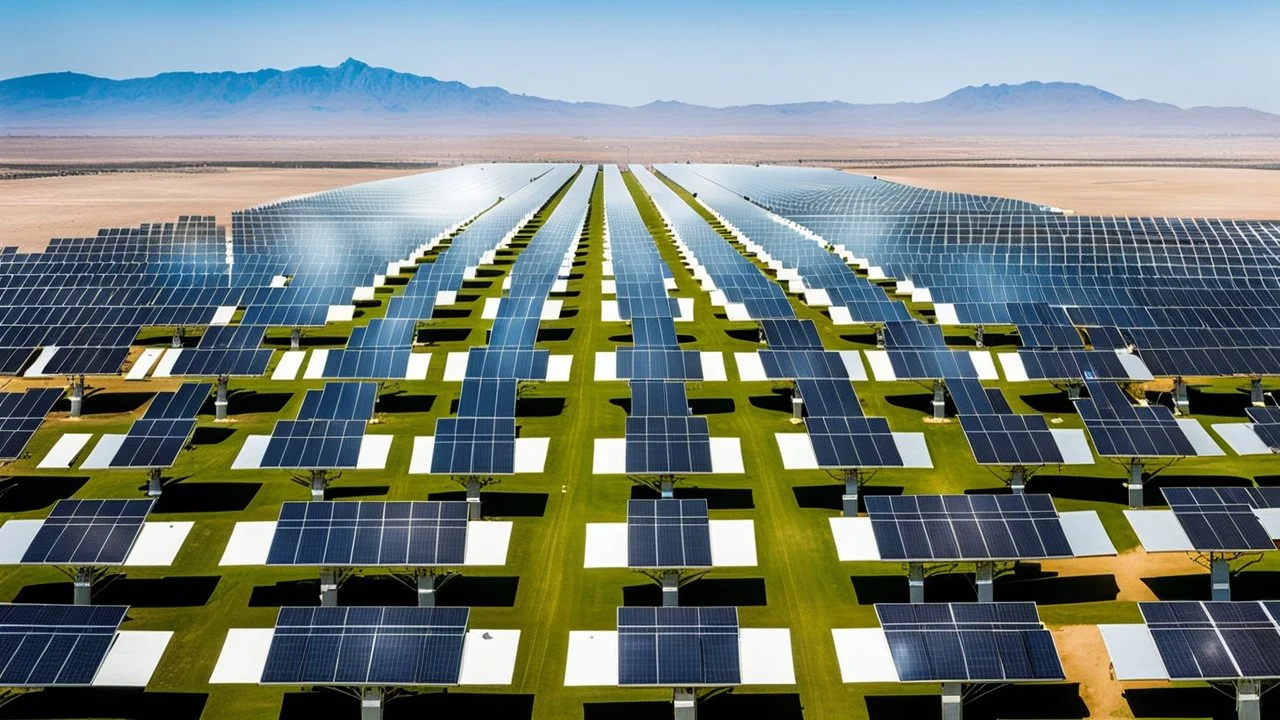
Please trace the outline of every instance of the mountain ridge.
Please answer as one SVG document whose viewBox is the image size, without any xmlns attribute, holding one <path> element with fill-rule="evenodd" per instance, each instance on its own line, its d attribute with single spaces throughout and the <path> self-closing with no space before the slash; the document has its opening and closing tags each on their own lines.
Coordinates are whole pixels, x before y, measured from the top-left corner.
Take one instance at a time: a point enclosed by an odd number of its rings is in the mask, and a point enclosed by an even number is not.
<svg viewBox="0 0 1280 720">
<path fill-rule="evenodd" d="M 1131 135 L 1280 134 L 1280 116 L 1245 107 L 1182 107 L 1146 99 L 1127 99 L 1094 86 L 1069 82 L 970 85 L 933 100 L 921 102 L 869 103 L 818 101 L 714 107 L 661 99 L 637 106 L 559 100 L 514 93 L 498 86 L 477 86 L 373 66 L 350 57 L 337 66 L 312 65 L 285 70 L 267 68 L 249 72 L 167 72 L 144 78 L 111 79 L 73 72 L 47 73 L 0 80 L 0 130 L 9 133 L 186 133 L 233 134 L 252 132 L 287 135 L 329 132 L 336 134 L 470 134 L 499 132 L 700 134 L 763 133 L 846 135 L 887 134 L 1006 134 Z"/>
</svg>

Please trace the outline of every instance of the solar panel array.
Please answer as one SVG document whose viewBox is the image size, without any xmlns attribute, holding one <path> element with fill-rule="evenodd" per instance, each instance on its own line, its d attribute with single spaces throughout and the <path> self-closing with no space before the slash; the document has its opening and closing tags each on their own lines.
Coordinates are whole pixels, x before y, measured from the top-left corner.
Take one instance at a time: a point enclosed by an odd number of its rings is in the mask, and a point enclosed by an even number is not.
<svg viewBox="0 0 1280 720">
<path fill-rule="evenodd" d="M 662 181 L 640 166 L 633 166 L 633 171 L 676 236 L 729 300 L 746 304 L 753 317 L 761 318 L 761 330 L 769 348 L 758 353 L 768 378 L 795 381 L 797 394 L 806 402 L 806 426 L 820 467 L 834 469 L 899 467 L 904 464 L 886 420 L 863 416 L 842 355 L 825 350 L 813 322 L 799 319 L 779 286 L 761 273 Z M 767 236 L 775 257 L 793 257 L 808 263 L 816 275 L 830 281 L 830 287 L 841 287 L 849 305 L 866 301 L 860 288 L 812 254 L 810 247 L 826 252 L 808 238 L 793 232 L 777 234 L 773 228 L 783 226 L 744 210 L 739 220 L 750 225 L 751 232 L 736 231 L 742 237 L 756 241 L 755 231 Z M 876 312 L 883 317 L 897 316 L 887 305 Z M 754 304 L 771 309 L 761 314 L 751 310 Z M 794 252 L 785 248 L 794 244 L 800 249 Z"/>
<path fill-rule="evenodd" d="M 95 678 L 114 642 L 116 634 L 127 613 L 127 608 L 118 606 L 82 606 L 27 604 L 0 604 L 0 687 L 7 688 L 89 686 Z"/>
<path fill-rule="evenodd" d="M 506 475 L 515 473 L 515 401 L 518 381 L 546 379 L 550 352 L 535 347 L 542 309 L 557 279 L 568 276 L 576 244 L 584 226 L 596 175 L 593 168 L 582 168 L 544 224 L 539 227 L 512 266 L 510 289 L 500 301 L 487 346 L 470 348 L 456 417 L 437 419 L 430 472 L 454 475 Z M 537 197 L 545 204 L 560 186 L 542 188 Z M 556 177 L 562 186 L 571 174 Z"/>
<path fill-rule="evenodd" d="M 738 616 L 736 607 L 620 607 L 617 611 L 619 684 L 623 686 L 658 686 L 675 687 L 728 686 L 741 684 Z"/>
<path fill-rule="evenodd" d="M 1134 406 L 1121 388 L 1114 383 L 1085 381 L 1088 398 L 1074 401 L 1099 456 L 1131 458 L 1150 457 L 1184 457 L 1196 455 L 1196 451 L 1169 409 L 1162 406 Z"/>
<path fill-rule="evenodd" d="M 176 391 L 157 393 L 141 418 L 133 423 L 110 462 L 111 468 L 166 468 L 172 466 L 181 452 L 187 445 L 196 427 L 196 416 L 210 394 L 213 385 L 206 383 L 184 383 Z"/>
<path fill-rule="evenodd" d="M 284 607 L 279 611 L 261 680 L 263 684 L 326 686 L 449 686 L 458 684 L 469 612 L 468 608 L 414 607 Z"/>
<path fill-rule="evenodd" d="M 401 379 L 406 378 L 417 321 L 410 318 L 389 319 L 385 318 L 373 318 L 367 325 L 354 328 L 346 347 L 328 351 L 324 369 L 324 377 L 338 379 L 375 380 Z"/>
<path fill-rule="evenodd" d="M 1045 418 L 1040 415 L 1014 414 L 998 389 L 985 389 L 977 379 L 954 379 L 947 381 L 946 386 L 953 399 L 964 434 L 977 463 L 981 465 L 1042 465 L 1062 463 L 1064 459 Z"/>
<path fill-rule="evenodd" d="M 656 500 L 629 500 L 628 505 L 627 527 L 628 531 L 628 568 L 660 568 L 665 569 L 706 568 L 712 566 L 708 506 L 706 500 L 664 498 Z"/>
<path fill-rule="evenodd" d="M 1250 407 L 1245 410 L 1252 423 L 1253 432 L 1274 452 L 1280 451 L 1280 408 L 1268 407 Z"/>
<path fill-rule="evenodd" d="M 1138 606 L 1170 679 L 1176 680 L 1280 679 L 1280 628 L 1275 620 L 1280 617 L 1280 602 L 1209 602 L 1167 601 L 1163 602 L 1139 602 Z"/>
<path fill-rule="evenodd" d="M 63 394 L 60 388 L 34 388 L 21 392 L 8 392 L 0 393 L 0 460 L 12 460 L 21 457 L 28 443 Z"/>
<path fill-rule="evenodd" d="M 182 350 L 169 373 L 175 376 L 235 376 L 256 377 L 264 374 L 273 354 L 272 350 L 260 347 L 266 332 L 266 326 L 238 325 L 210 326 L 200 338 L 196 348 Z"/>
<path fill-rule="evenodd" d="M 367 424 L 372 417 L 378 388 L 377 383 L 329 382 L 320 390 L 308 390 L 296 420 L 277 420 L 261 461 L 261 468 L 283 468 L 317 470 L 351 468 L 356 467 Z"/>
<path fill-rule="evenodd" d="M 961 324 L 1017 325 L 1026 347 L 1066 349 L 1077 346 L 1056 310 L 1064 310 L 1072 327 L 1123 339 L 1137 348 L 1143 362 L 1157 376 L 1274 375 L 1280 373 L 1280 266 L 1273 249 L 1280 236 L 1280 223 L 1273 221 L 1092 216 L 1063 213 L 1022 201 L 917 188 L 826 169 L 713 165 L 663 165 L 658 168 L 723 213 L 723 206 L 747 204 L 743 195 L 822 242 L 838 245 L 882 270 L 887 277 L 912 280 L 916 288 L 928 288 L 934 303 L 951 304 Z M 1053 323 L 1036 327 L 1046 317 L 1037 310 L 1027 312 L 1024 305 L 1051 306 Z M 1080 380 L 1089 376 L 1036 375 L 1028 368 L 1030 377 Z"/>
<path fill-rule="evenodd" d="M 38 564 L 72 566 L 110 566 L 123 564 L 132 550 L 155 501 L 147 500 L 61 500 L 56 503 L 27 548 L 21 560 L 21 564 Z"/>
<path fill-rule="evenodd" d="M 904 682 L 957 682 L 984 683 L 1063 680 L 1065 676 L 1051 634 L 1041 623 L 1034 603 L 1026 602 L 998 603 L 904 604 L 876 604 L 875 609 L 885 634 L 898 676 Z"/>
<path fill-rule="evenodd" d="M 1275 542 L 1253 510 L 1280 507 L 1280 488 L 1224 487 L 1167 487 L 1162 490 L 1169 507 L 1195 549 L 1201 552 L 1238 552 L 1276 549 Z"/>
<path fill-rule="evenodd" d="M 867 496 L 865 502 L 881 559 L 918 562 L 1012 560 L 1065 558 L 1073 555 L 1051 498 L 1044 494 L 1015 494 L 1011 495 L 931 495 Z"/>
<path fill-rule="evenodd" d="M 347 502 L 283 502 L 267 558 L 267 565 L 293 565 L 335 567 L 361 567 L 384 566 L 398 567 L 462 565 L 465 561 L 468 509 L 464 501 L 423 501 L 405 502 L 359 501 Z"/>
</svg>

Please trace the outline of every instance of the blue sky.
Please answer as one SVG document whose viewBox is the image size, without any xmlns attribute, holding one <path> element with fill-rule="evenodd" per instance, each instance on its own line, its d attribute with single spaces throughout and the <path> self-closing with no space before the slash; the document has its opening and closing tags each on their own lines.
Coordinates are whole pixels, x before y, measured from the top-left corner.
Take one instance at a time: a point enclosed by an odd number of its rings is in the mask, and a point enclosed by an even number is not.
<svg viewBox="0 0 1280 720">
<path fill-rule="evenodd" d="M 68 0 L 0 0 L 0 78 L 66 69 L 120 79 L 174 70 L 238 70 L 338 63 L 348 56 L 399 70 L 553 98 L 635 104 L 661 99 L 716 105 L 823 100 L 872 102 L 928 100 L 969 84 L 1061 80 L 1093 84 L 1126 97 L 1144 97 L 1184 105 L 1245 105 L 1280 113 L 1277 71 L 1280 67 L 1280 2 L 1164 1 L 878 2 L 667 2 L 598 3 L 550 0 L 528 3 L 456 0 L 446 3 L 391 0 L 342 0 L 73 2 Z"/>
</svg>

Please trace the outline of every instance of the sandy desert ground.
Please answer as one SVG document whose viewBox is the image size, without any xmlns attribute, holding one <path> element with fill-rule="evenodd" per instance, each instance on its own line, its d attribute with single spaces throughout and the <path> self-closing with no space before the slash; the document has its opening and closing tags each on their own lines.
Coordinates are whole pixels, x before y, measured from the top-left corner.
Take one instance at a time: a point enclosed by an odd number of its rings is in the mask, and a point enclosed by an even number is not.
<svg viewBox="0 0 1280 720">
<path fill-rule="evenodd" d="M 142 223 L 173 221 L 180 215 L 215 215 L 221 223 L 229 222 L 231 212 L 275 199 L 419 171 L 309 169 L 305 170 L 229 169 L 194 172 L 133 172 L 0 181 L 0 246 L 16 246 L 28 250 L 43 248 L 51 237 L 93 236 L 101 227 L 128 227 Z"/>
<path fill-rule="evenodd" d="M 1061 167 L 1045 166 L 1021 168 L 926 167 L 889 169 L 872 167 L 856 168 L 855 172 L 907 184 L 944 190 L 1011 197 L 1073 210 L 1083 214 L 1168 216 L 1175 217 L 1214 217 L 1244 219 L 1280 219 L 1280 170 L 1165 167 Z"/>
</svg>

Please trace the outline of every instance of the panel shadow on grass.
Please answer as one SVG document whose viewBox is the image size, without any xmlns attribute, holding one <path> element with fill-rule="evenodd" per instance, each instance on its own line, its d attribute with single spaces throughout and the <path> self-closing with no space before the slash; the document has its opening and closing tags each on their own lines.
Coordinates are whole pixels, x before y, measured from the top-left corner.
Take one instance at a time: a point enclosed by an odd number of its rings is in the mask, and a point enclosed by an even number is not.
<svg viewBox="0 0 1280 720">
<path fill-rule="evenodd" d="M 437 590 L 437 604 L 445 606 L 483 607 L 515 607 L 519 581 L 519 576 L 474 576 L 460 575 L 450 579 Z"/>
<path fill-rule="evenodd" d="M 39 692 L 21 695 L 0 707 L 0 719 L 6 720 L 20 718 L 31 720 L 41 720 L 57 718 L 130 718 L 134 720 L 200 720 L 209 696 L 203 693 L 145 692 L 140 689 L 93 688 L 50 688 Z"/>
<path fill-rule="evenodd" d="M 0 512 L 13 513 L 30 511 L 50 507 L 58 501 L 71 497 L 87 483 L 88 477 L 72 476 L 41 476 L 37 477 L 14 477 L 0 480 Z"/>
<path fill-rule="evenodd" d="M 155 392 L 117 392 L 91 391 L 86 393 L 82 408 L 83 415 L 95 415 L 129 413 L 137 411 L 155 396 Z M 69 399 L 65 397 L 57 402 L 51 412 L 70 412 Z"/>
<path fill-rule="evenodd" d="M 679 593 L 679 605 L 693 607 L 746 606 L 763 607 L 768 603 L 764 578 L 709 578 L 705 577 L 681 586 Z M 630 607 L 660 606 L 662 602 L 662 592 L 659 586 L 650 580 L 642 584 L 628 585 L 623 588 L 623 605 Z"/>
<path fill-rule="evenodd" d="M 1028 601 L 1043 605 L 1115 601 L 1120 593 L 1114 574 L 1101 574 L 1063 577 L 1050 573 L 1023 572 L 996 578 L 993 589 L 995 600 L 1003 602 Z"/>
<path fill-rule="evenodd" d="M 402 390 L 398 390 L 378 396 L 376 411 L 383 413 L 425 413 L 430 412 L 437 398 L 437 395 L 421 394 L 412 394 Z"/>
<path fill-rule="evenodd" d="M 1251 397 L 1248 391 L 1240 389 L 1230 392 L 1207 392 L 1194 387 L 1188 387 L 1188 399 L 1193 412 L 1200 414 L 1229 417 L 1247 417 L 1247 409 L 1252 407 Z"/>
<path fill-rule="evenodd" d="M 484 518 L 544 517 L 549 497 L 547 493 L 508 492 L 500 491 L 481 491 L 481 510 Z M 426 499 L 436 501 L 466 501 L 466 491 L 431 492 Z"/>
<path fill-rule="evenodd" d="M 673 714 L 673 703 L 669 701 L 628 701 L 624 702 L 588 702 L 583 705 L 583 720 L 670 720 Z"/>
<path fill-rule="evenodd" d="M 239 415 L 265 413 L 277 414 L 281 412 L 293 397 L 293 393 L 279 392 L 262 392 L 247 390 L 231 391 L 228 396 L 228 414 L 233 415 Z"/>
<path fill-rule="evenodd" d="M 218 512 L 238 512 L 246 510 L 262 486 L 260 482 L 183 482 L 165 486 L 163 491 L 154 508 L 154 512 L 161 513 Z"/>
<path fill-rule="evenodd" d="M 732 414 L 736 409 L 736 402 L 731 398 L 690 398 L 689 403 L 692 414 L 699 415 Z"/>
<path fill-rule="evenodd" d="M 159 578 L 132 578 L 116 576 L 105 580 L 94 586 L 93 603 L 100 605 L 123 605 L 152 608 L 201 607 L 207 604 L 218 584 L 221 576 L 178 576 Z M 14 598 L 14 602 L 23 603 L 63 604 L 73 602 L 73 585 L 70 581 L 23 586 Z"/>
<path fill-rule="evenodd" d="M 325 492 L 325 499 L 332 500 L 349 498 L 366 497 L 386 496 L 390 489 L 388 485 L 353 485 L 347 486 L 339 485 L 329 487 Z"/>
<path fill-rule="evenodd" d="M 833 482 L 828 484 L 805 486 L 793 486 L 792 490 L 799 507 L 807 509 L 821 509 L 843 511 L 844 484 Z M 904 486 L 880 485 L 867 485 L 859 489 L 859 512 L 865 512 L 865 505 L 864 498 L 869 495 L 902 495 L 905 490 Z"/>
<path fill-rule="evenodd" d="M 570 327 L 568 328 L 547 328 L 539 329 L 537 333 L 536 342 L 565 342 L 571 339 L 575 328 Z"/>
<path fill-rule="evenodd" d="M 418 343 L 432 346 L 442 343 L 461 343 L 467 341 L 472 328 L 462 328 L 425 328 L 418 331 L 416 339 Z"/>
<path fill-rule="evenodd" d="M 859 605 L 870 605 L 878 603 L 909 603 L 910 596 L 905 568 L 900 574 L 868 575 L 851 576 L 850 579 Z M 927 602 L 971 602 L 978 600 L 973 573 L 941 573 L 925 577 L 924 586 L 925 598 Z"/>
<path fill-rule="evenodd" d="M 521 720 L 533 717 L 534 696 L 530 694 L 472 693 L 449 690 L 444 692 L 430 692 L 396 699 L 386 705 L 386 720 L 405 720 L 435 717 L 479 718 L 500 718 L 504 720 Z"/>
<path fill-rule="evenodd" d="M 523 397 L 516 400 L 516 417 L 555 417 L 562 414 L 566 405 L 566 397 Z"/>
<path fill-rule="evenodd" d="M 1132 688 L 1124 690 L 1124 695 L 1134 718 L 1211 718 L 1215 720 L 1235 720 L 1237 715 L 1232 698 L 1211 687 L 1194 687 L 1181 688 L 1163 687 L 1142 689 Z M 1264 696 L 1262 717 L 1274 717 L 1275 703 Z M 1271 710 L 1273 714 L 1268 714 L 1265 710 Z"/>
<path fill-rule="evenodd" d="M 1064 720 L 1089 717 L 1090 711 L 1080 695 L 1079 685 L 1075 683 L 1055 683 L 1051 684 L 1012 684 L 965 704 L 965 717 L 974 720 L 997 720 L 1005 718 L 1017 718 L 1053 720 Z"/>
<path fill-rule="evenodd" d="M 709 510 L 739 510 L 755 508 L 751 489 L 725 488 L 704 488 L 685 486 L 677 486 L 674 490 L 674 497 L 681 499 L 703 499 L 707 501 Z M 630 493 L 630 499 L 639 500 L 652 500 L 660 498 L 660 494 L 648 485 L 633 484 Z"/>
<path fill-rule="evenodd" d="M 252 588 L 248 604 L 251 607 L 314 606 L 319 605 L 319 583 L 318 575 L 315 579 L 284 581 L 278 582 L 271 585 L 257 585 Z"/>
<path fill-rule="evenodd" d="M 1075 407 L 1065 390 L 1053 392 L 1019 395 L 1020 399 L 1032 410 L 1038 413 L 1053 415 L 1068 415 L 1075 414 Z"/>
<path fill-rule="evenodd" d="M 217 445 L 227 440 L 235 434 L 235 430 L 227 427 L 212 427 L 204 426 L 196 428 L 192 436 L 191 445 L 205 446 L 210 445 Z"/>
<path fill-rule="evenodd" d="M 932 393 L 910 393 L 908 394 L 886 395 L 885 400 L 890 404 L 900 408 L 911 410 L 927 415 L 932 416 L 933 412 L 933 397 Z"/>
<path fill-rule="evenodd" d="M 1066 475 L 1033 475 L 1027 483 L 1027 492 L 1046 493 L 1058 498 L 1110 503 L 1127 506 L 1128 502 L 1127 479 L 1119 476 L 1121 469 L 1116 467 L 1117 477 L 1097 477 Z"/>
<path fill-rule="evenodd" d="M 704 720 L 800 720 L 805 717 L 799 693 L 738 693 L 731 691 L 715 694 L 698 703 L 698 717 Z"/>
<path fill-rule="evenodd" d="M 751 405 L 759 409 L 784 413 L 790 417 L 792 410 L 792 392 L 787 389 L 775 388 L 767 395 L 753 395 L 748 398 Z"/>
</svg>

